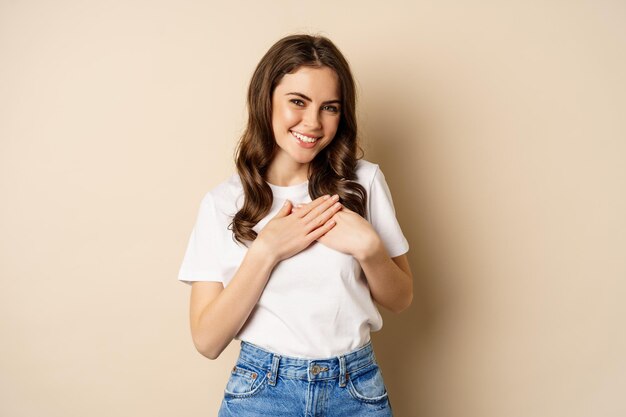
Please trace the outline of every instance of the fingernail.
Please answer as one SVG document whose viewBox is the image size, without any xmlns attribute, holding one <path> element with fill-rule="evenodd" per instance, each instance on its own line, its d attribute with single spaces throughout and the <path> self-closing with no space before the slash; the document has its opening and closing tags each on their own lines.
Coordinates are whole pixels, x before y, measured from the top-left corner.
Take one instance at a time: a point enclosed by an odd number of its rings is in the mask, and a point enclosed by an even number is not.
<svg viewBox="0 0 626 417">
<path fill-rule="evenodd" d="M 283 205 L 283 206 L 287 206 L 289 202 L 289 200 L 286 200 Z"/>
<path fill-rule="evenodd" d="M 339 198 L 340 197 L 336 194 L 332 197 L 334 201 L 335 200 L 338 200 Z"/>
<path fill-rule="evenodd" d="M 325 200 L 329 199 L 330 197 L 330 195 L 326 195 L 322 198 Z"/>
</svg>

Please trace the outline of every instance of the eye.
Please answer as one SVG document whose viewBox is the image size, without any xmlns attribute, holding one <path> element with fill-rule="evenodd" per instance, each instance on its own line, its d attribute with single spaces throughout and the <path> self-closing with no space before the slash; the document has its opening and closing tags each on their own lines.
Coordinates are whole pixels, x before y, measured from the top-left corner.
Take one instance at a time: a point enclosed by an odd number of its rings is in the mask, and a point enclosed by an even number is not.
<svg viewBox="0 0 626 417">
<path fill-rule="evenodd" d="M 297 103 L 302 103 L 303 106 L 304 102 L 301 100 L 297 99 L 293 99 L 289 101 L 299 106 L 301 105 L 299 104 Z"/>
<path fill-rule="evenodd" d="M 340 110 L 335 106 L 324 106 L 324 108 L 329 110 L 330 111 L 334 113 L 336 113 Z"/>
</svg>

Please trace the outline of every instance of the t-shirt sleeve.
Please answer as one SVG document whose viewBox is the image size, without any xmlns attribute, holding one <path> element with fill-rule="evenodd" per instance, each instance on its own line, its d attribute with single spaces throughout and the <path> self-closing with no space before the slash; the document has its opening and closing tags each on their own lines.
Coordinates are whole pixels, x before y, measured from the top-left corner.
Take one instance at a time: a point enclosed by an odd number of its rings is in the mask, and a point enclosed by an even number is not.
<svg viewBox="0 0 626 417">
<path fill-rule="evenodd" d="M 391 257 L 399 256 L 407 252 L 409 248 L 408 242 L 404 235 L 398 222 L 390 190 L 387 184 L 383 173 L 377 165 L 375 172 L 369 191 L 368 203 L 369 219 L 373 227 L 379 235 L 388 252 Z"/>
<path fill-rule="evenodd" d="M 181 267 L 178 274 L 178 280 L 191 285 L 191 281 L 208 281 L 223 282 L 222 274 L 219 261 L 219 247 L 218 240 L 222 234 L 219 227 L 219 224 L 212 195 L 208 192 L 201 202 L 196 221 L 191 233 Z"/>
</svg>

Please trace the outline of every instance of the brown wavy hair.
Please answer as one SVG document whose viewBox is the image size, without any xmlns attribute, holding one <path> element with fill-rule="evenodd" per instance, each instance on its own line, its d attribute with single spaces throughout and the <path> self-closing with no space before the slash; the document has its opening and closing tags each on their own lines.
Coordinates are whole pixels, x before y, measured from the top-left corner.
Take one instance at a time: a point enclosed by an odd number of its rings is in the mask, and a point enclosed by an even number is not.
<svg viewBox="0 0 626 417">
<path fill-rule="evenodd" d="M 229 229 L 233 230 L 233 239 L 241 243 L 254 240 L 258 235 L 252 228 L 270 212 L 273 200 L 273 193 L 266 181 L 266 173 L 278 148 L 272 128 L 272 97 L 274 90 L 284 75 L 295 72 L 301 67 L 330 67 L 338 75 L 341 93 L 340 120 L 335 137 L 309 164 L 308 179 L 308 191 L 312 200 L 326 194 L 338 194 L 343 205 L 362 216 L 366 217 L 366 190 L 356 180 L 356 161 L 362 158 L 363 151 L 357 142 L 356 103 L 355 83 L 347 61 L 337 47 L 327 37 L 302 34 L 293 34 L 285 37 L 276 42 L 261 59 L 252 76 L 247 95 L 248 121 L 235 152 L 236 167 L 243 186 L 245 196 L 243 206 L 235 215 Z M 361 156 L 357 157 L 357 150 L 361 152 Z"/>
</svg>

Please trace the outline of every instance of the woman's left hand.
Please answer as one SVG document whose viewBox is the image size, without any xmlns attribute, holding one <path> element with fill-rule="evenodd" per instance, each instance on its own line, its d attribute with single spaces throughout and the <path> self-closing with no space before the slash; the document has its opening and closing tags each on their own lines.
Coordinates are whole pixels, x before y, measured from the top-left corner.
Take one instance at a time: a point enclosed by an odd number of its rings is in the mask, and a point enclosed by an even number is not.
<svg viewBox="0 0 626 417">
<path fill-rule="evenodd" d="M 349 254 L 358 259 L 362 259 L 375 250 L 376 245 L 379 243 L 380 238 L 369 222 L 358 214 L 343 206 L 340 210 L 331 217 L 337 224 L 317 240 L 324 245 L 343 253 Z M 298 210 L 295 206 L 292 210 Z"/>
</svg>

